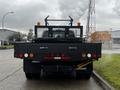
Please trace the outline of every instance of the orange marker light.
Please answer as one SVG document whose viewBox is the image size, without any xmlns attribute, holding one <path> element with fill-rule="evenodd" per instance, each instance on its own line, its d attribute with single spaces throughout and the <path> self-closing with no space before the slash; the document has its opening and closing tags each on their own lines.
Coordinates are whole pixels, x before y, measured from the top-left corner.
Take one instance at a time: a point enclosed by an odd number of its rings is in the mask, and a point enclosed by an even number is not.
<svg viewBox="0 0 120 90">
<path fill-rule="evenodd" d="M 86 57 L 86 53 L 82 53 L 82 57 L 85 58 Z"/>
<path fill-rule="evenodd" d="M 40 26 L 42 24 L 39 22 L 37 22 L 37 26 Z"/>
<path fill-rule="evenodd" d="M 80 26 L 80 22 L 77 22 L 77 26 Z"/>
<path fill-rule="evenodd" d="M 31 52 L 29 55 L 30 58 L 33 58 L 34 56 L 33 52 L 32 54 Z"/>
</svg>

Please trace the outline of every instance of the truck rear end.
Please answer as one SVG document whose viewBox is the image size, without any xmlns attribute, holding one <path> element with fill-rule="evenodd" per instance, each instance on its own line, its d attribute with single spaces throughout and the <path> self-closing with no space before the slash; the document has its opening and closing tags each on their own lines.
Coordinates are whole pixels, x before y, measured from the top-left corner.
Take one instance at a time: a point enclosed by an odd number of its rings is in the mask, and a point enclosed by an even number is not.
<svg viewBox="0 0 120 90">
<path fill-rule="evenodd" d="M 83 26 L 77 25 L 79 26 L 72 26 L 72 18 L 69 18 L 71 19 L 66 21 L 70 21 L 70 26 L 48 26 L 48 21 L 54 21 L 46 18 L 45 21 L 45 26 L 37 25 L 35 27 L 35 40 L 34 38 L 31 42 L 21 43 L 15 43 L 14 48 L 14 57 L 23 59 L 23 65 L 25 74 L 28 79 L 36 78 L 40 77 L 41 71 L 42 70 L 43 70 L 45 74 L 48 71 L 59 71 L 59 69 L 62 69 L 58 67 L 70 67 L 67 69 L 70 70 L 69 68 L 73 68 L 71 69 L 76 72 L 76 76 L 78 79 L 82 77 L 80 76 L 85 76 L 86 79 L 89 79 L 92 73 L 93 67 L 93 62 L 94 60 L 98 60 L 101 56 L 101 43 L 88 43 L 83 37 Z M 43 32 L 44 33 L 38 33 L 39 30 L 40 32 L 42 28 Z M 67 70 L 63 68 L 63 70 L 61 71 Z M 38 37 L 40 35 L 43 37 Z M 46 70 L 46 67 L 50 67 L 48 68 Z M 53 20 L 56 21 L 58 20 Z"/>
</svg>

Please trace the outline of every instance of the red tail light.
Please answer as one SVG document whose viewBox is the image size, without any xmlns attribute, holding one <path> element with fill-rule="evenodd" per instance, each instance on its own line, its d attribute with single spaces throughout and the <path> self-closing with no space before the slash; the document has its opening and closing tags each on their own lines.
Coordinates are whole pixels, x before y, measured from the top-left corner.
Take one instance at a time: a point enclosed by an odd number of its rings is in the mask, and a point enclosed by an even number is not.
<svg viewBox="0 0 120 90">
<path fill-rule="evenodd" d="M 52 54 L 46 54 L 44 58 L 44 59 L 49 60 L 53 60 L 54 59 L 54 55 Z"/>
<path fill-rule="evenodd" d="M 23 53 L 19 53 L 18 56 L 20 58 L 24 58 L 24 54 Z"/>
<path fill-rule="evenodd" d="M 60 58 L 64 61 L 68 61 L 71 60 L 71 57 L 67 56 L 65 56 L 63 57 Z"/>
<path fill-rule="evenodd" d="M 97 59 L 97 54 L 96 53 L 92 53 L 92 57 L 95 59 Z"/>
<path fill-rule="evenodd" d="M 63 54 L 62 53 L 61 58 L 63 61 L 67 61 L 71 60 L 71 57 L 70 56 L 66 56 Z"/>
</svg>

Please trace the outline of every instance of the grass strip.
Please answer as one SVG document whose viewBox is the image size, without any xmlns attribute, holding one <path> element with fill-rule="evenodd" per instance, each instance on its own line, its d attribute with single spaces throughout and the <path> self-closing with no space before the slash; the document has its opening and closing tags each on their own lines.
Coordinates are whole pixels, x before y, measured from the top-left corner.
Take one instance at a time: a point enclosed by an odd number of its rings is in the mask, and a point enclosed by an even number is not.
<svg viewBox="0 0 120 90">
<path fill-rule="evenodd" d="M 116 90 L 120 90 L 120 54 L 104 54 L 100 60 L 95 62 L 94 63 L 94 68 L 97 73 L 101 75 L 104 79 L 108 81 L 108 83 L 110 83 Z"/>
</svg>

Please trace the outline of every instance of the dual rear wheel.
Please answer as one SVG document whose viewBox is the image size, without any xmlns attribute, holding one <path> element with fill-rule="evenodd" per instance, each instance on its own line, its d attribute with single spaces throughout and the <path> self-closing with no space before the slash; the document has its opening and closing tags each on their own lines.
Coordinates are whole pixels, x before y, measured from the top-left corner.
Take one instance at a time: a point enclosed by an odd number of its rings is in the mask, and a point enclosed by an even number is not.
<svg viewBox="0 0 120 90">
<path fill-rule="evenodd" d="M 40 73 L 25 73 L 27 79 L 39 79 L 40 77 Z"/>
<path fill-rule="evenodd" d="M 91 75 L 92 75 L 93 67 L 93 63 L 88 64 L 85 68 L 87 69 L 85 70 L 76 70 L 76 79 L 83 79 L 81 78 L 86 79 L 88 79 L 86 80 L 90 79 Z"/>
<path fill-rule="evenodd" d="M 80 78 L 86 79 L 90 79 L 91 75 L 92 75 L 93 67 L 93 63 L 88 64 L 86 67 L 85 65 L 86 70 L 76 70 L 76 79 L 82 79 Z M 39 73 L 31 73 L 25 72 L 26 78 L 29 79 L 40 79 L 41 75 L 40 71 Z"/>
</svg>

